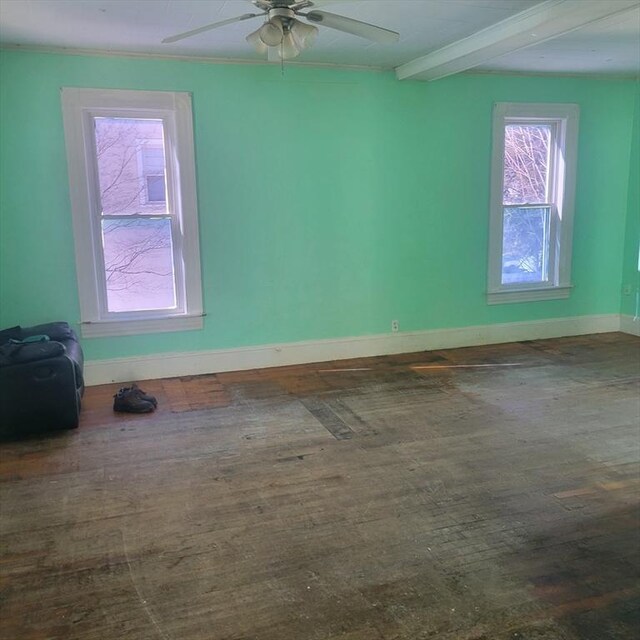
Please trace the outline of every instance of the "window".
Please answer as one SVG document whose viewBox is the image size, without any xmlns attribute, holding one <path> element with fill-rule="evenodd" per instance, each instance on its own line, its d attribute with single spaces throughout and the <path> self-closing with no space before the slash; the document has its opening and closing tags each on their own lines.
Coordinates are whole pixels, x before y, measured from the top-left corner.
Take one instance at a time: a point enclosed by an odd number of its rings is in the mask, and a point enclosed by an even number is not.
<svg viewBox="0 0 640 640">
<path fill-rule="evenodd" d="M 202 305 L 191 105 L 190 95 L 181 93 L 80 89 L 64 88 L 62 95 L 83 335 L 98 336 L 202 328 Z"/>
<path fill-rule="evenodd" d="M 567 104 L 537 104 L 499 103 L 494 106 L 488 289 L 489 304 L 563 298 L 570 296 L 570 280 L 571 250 L 577 147 L 578 106 Z"/>
</svg>

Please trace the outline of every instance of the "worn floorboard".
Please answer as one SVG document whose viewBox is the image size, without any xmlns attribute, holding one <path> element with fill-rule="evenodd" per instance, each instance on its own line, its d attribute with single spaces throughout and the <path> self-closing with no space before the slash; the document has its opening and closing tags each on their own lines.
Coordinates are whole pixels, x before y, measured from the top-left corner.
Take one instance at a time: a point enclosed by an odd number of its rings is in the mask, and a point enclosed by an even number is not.
<svg viewBox="0 0 640 640">
<path fill-rule="evenodd" d="M 639 638 L 640 618 L 638 499 L 640 486 L 640 340 L 622 333 L 412 354 L 140 383 L 160 401 L 152 416 L 113 415 L 110 404 L 119 384 L 87 389 L 79 430 L 0 444 L 1 531 L 0 638 L 8 640 L 627 640 Z"/>
</svg>

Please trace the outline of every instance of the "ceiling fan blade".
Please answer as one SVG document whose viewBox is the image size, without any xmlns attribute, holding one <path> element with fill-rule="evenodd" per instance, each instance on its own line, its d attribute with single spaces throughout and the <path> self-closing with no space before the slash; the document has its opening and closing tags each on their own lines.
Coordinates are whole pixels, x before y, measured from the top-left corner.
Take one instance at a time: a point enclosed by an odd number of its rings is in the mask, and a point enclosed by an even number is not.
<svg viewBox="0 0 640 640">
<path fill-rule="evenodd" d="M 388 44 L 397 42 L 400 35 L 396 32 L 363 22 L 342 16 L 322 11 L 313 11 L 303 14 L 310 22 L 348 33 L 383 44 Z"/>
<path fill-rule="evenodd" d="M 263 15 L 267 15 L 264 13 L 257 14 L 255 13 L 248 13 L 240 16 L 209 24 L 199 28 L 186 32 L 181 33 L 161 40 L 163 44 L 172 43 L 204 32 L 237 22 L 249 19 Z"/>
</svg>

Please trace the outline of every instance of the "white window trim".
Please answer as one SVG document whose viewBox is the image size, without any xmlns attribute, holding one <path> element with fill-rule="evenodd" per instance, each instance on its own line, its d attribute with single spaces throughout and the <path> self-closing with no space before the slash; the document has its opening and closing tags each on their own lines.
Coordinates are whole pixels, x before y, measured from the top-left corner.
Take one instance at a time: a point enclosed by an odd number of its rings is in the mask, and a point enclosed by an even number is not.
<svg viewBox="0 0 640 640">
<path fill-rule="evenodd" d="M 202 328 L 203 313 L 192 111 L 190 94 L 158 91 L 140 91 L 97 89 L 63 88 L 61 92 L 73 222 L 82 334 L 87 337 L 126 335 Z M 99 220 L 98 201 L 96 197 L 97 179 L 95 172 L 92 116 L 105 114 L 126 117 L 163 118 L 167 139 L 166 154 L 173 154 L 172 161 L 167 162 L 167 189 L 172 190 L 175 209 L 174 243 L 179 243 L 178 253 L 183 259 L 176 267 L 177 295 L 181 297 L 177 310 L 167 310 L 118 313 L 106 313 L 106 292 L 103 285 L 101 243 L 95 226 Z M 179 176 L 173 175 L 172 166 L 179 166 Z"/>
<path fill-rule="evenodd" d="M 492 153 L 487 302 L 493 304 L 559 299 L 569 297 L 571 290 L 571 264 L 576 175 L 579 108 L 576 104 L 542 103 L 495 103 L 493 113 L 493 140 Z M 509 118 L 527 119 L 557 123 L 557 154 L 552 164 L 555 175 L 554 183 L 560 192 L 553 195 L 557 206 L 552 209 L 552 228 L 551 241 L 556 243 L 549 251 L 555 254 L 554 265 L 550 265 L 549 281 L 545 283 L 522 283 L 502 284 L 504 147 L 505 143 L 505 124 Z"/>
</svg>

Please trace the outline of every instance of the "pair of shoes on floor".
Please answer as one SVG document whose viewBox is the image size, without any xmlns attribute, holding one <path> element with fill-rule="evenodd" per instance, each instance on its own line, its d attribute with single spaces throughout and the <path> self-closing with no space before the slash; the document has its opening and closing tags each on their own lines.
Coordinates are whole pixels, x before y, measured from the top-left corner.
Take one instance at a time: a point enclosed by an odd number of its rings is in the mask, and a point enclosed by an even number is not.
<svg viewBox="0 0 640 640">
<path fill-rule="evenodd" d="M 134 383 L 129 387 L 122 387 L 114 397 L 114 404 L 113 409 L 117 412 L 142 413 L 148 413 L 153 411 L 157 406 L 157 401 L 154 396 L 147 394 Z"/>
</svg>

